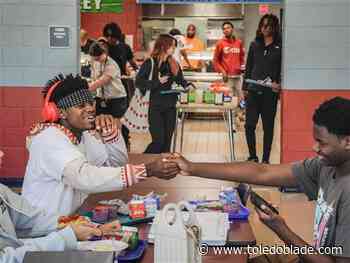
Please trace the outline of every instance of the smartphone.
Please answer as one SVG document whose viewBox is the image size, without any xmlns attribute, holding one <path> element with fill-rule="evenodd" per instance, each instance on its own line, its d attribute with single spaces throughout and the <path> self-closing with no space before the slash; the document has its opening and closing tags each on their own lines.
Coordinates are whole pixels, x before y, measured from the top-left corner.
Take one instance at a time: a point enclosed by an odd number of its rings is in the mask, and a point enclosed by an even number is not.
<svg viewBox="0 0 350 263">
<path fill-rule="evenodd" d="M 269 203 L 256 193 L 253 191 L 251 191 L 250 195 L 250 199 L 251 201 L 257 208 L 263 212 L 264 212 L 261 208 L 262 205 L 264 205 L 270 209 L 272 211 L 277 214 L 279 214 L 278 210 Z"/>
</svg>

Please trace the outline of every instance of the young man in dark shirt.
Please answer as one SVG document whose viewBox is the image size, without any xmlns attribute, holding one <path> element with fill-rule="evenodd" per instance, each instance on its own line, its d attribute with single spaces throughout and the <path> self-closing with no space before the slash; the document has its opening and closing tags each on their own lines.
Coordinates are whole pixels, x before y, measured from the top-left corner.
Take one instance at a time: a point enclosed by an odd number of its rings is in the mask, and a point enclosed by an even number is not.
<svg viewBox="0 0 350 263">
<path fill-rule="evenodd" d="M 133 54 L 130 46 L 126 44 L 123 40 L 124 40 L 123 34 L 118 24 L 114 23 L 109 23 L 104 26 L 103 32 L 103 36 L 108 40 L 109 52 L 109 56 L 116 61 L 121 71 L 122 75 L 127 75 L 127 71 L 126 66 L 129 61 L 131 66 L 135 69 L 137 69 L 137 65 L 133 60 Z"/>
<path fill-rule="evenodd" d="M 194 176 L 206 178 L 249 183 L 258 185 L 300 187 L 310 200 L 316 200 L 314 227 L 313 245 L 308 244 L 288 227 L 284 219 L 266 207 L 261 207 L 261 211 L 257 210 L 260 220 L 279 236 L 287 246 L 296 249 L 301 248 L 305 251 L 314 251 L 311 253 L 298 255 L 301 262 L 316 263 L 340 263 L 350 262 L 350 141 L 350 99 L 336 97 L 320 105 L 313 115 L 313 135 L 315 142 L 313 149 L 318 156 L 291 164 L 269 165 L 261 165 L 249 162 L 224 164 L 202 163 L 192 163 L 179 156 L 168 156 L 176 162 L 181 170 L 181 174 L 187 176 Z"/>
<path fill-rule="evenodd" d="M 243 90 L 247 91 L 246 121 L 245 128 L 246 138 L 249 150 L 249 156 L 248 161 L 253 161 L 258 162 L 258 158 L 256 152 L 256 143 L 255 130 L 260 115 L 261 115 L 264 133 L 263 144 L 263 152 L 262 163 L 269 163 L 272 142 L 273 140 L 274 124 L 279 94 L 281 88 L 280 84 L 281 68 L 281 47 L 279 23 L 278 18 L 270 13 L 261 18 L 258 28 L 256 39 L 251 43 L 248 54 L 244 79 L 252 79 L 258 81 L 269 81 L 272 87 L 265 87 L 257 85 L 244 83 Z"/>
</svg>

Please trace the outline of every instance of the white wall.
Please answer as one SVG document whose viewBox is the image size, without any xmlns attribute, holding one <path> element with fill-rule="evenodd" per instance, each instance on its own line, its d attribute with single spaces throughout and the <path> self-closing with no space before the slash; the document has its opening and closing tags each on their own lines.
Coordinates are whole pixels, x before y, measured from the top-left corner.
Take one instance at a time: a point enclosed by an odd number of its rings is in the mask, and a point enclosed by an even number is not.
<svg viewBox="0 0 350 263">
<path fill-rule="evenodd" d="M 78 35 L 80 19 L 79 0 L 0 0 L 0 85 L 13 86 L 41 86 L 50 78 L 59 72 L 70 73 L 78 73 L 79 68 L 78 64 L 79 50 Z M 68 26 L 71 28 L 70 35 L 70 48 L 66 49 L 49 49 L 48 25 Z"/>
<path fill-rule="evenodd" d="M 306 90 L 321 89 L 350 89 L 350 0 L 285 0 L 285 31 L 283 48 L 284 52 L 283 74 L 284 76 L 284 88 L 289 89 L 302 89 Z"/>
</svg>

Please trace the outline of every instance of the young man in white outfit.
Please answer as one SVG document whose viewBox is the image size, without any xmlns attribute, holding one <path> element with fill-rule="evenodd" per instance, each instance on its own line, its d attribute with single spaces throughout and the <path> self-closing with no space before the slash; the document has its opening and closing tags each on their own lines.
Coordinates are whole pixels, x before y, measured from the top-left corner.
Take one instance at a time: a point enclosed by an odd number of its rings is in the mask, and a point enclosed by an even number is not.
<svg viewBox="0 0 350 263">
<path fill-rule="evenodd" d="M 54 103 L 58 109 L 56 118 L 40 123 L 32 128 L 27 145 L 29 152 L 29 158 L 24 179 L 23 190 L 23 196 L 33 205 L 44 209 L 50 213 L 58 213 L 64 215 L 72 214 L 78 209 L 89 194 L 94 193 L 112 191 L 118 191 L 130 186 L 150 176 L 155 176 L 166 179 L 174 177 L 178 170 L 176 166 L 160 159 L 149 164 L 133 165 L 127 164 L 128 158 L 126 148 L 116 119 L 108 115 L 100 115 L 96 117 L 95 110 L 95 103 L 88 89 L 88 83 L 79 77 L 67 76 L 60 76 L 50 82 L 45 90 L 47 95 L 43 112 L 47 111 L 47 102 Z"/>
</svg>

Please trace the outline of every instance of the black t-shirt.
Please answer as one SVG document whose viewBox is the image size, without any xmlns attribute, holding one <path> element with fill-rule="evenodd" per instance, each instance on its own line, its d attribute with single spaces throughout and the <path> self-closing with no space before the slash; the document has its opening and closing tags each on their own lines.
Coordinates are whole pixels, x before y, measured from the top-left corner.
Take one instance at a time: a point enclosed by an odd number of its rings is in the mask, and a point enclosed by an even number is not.
<svg viewBox="0 0 350 263">
<path fill-rule="evenodd" d="M 116 61 L 121 71 L 122 76 L 123 75 L 126 75 L 126 65 L 129 60 L 133 59 L 133 54 L 131 49 L 129 45 L 128 45 L 124 43 L 120 42 L 115 45 L 110 45 L 110 43 L 108 47 L 109 49 L 109 56 L 115 61 Z"/>
</svg>

